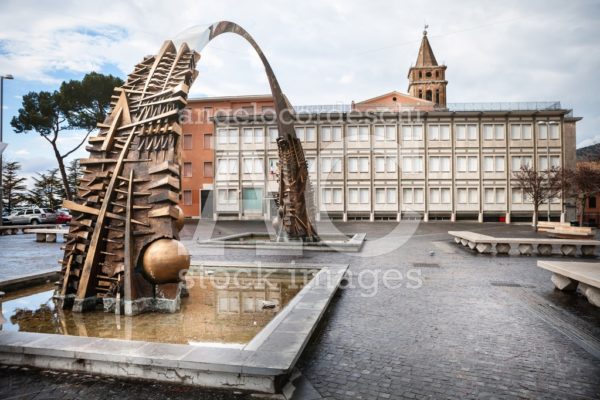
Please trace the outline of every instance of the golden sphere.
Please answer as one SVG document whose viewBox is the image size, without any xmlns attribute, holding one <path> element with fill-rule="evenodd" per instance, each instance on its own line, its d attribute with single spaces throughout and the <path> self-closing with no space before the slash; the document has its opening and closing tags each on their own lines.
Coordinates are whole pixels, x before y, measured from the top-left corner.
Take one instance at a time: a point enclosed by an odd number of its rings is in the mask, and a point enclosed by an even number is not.
<svg viewBox="0 0 600 400">
<path fill-rule="evenodd" d="M 185 222 L 185 217 L 184 212 L 181 208 L 180 206 L 176 205 L 175 207 L 176 211 L 177 209 L 178 215 L 176 219 L 175 224 L 178 231 L 181 231 L 184 226 Z"/>
<path fill-rule="evenodd" d="M 182 243 L 174 239 L 163 238 L 152 242 L 145 250 L 142 261 L 143 269 L 147 278 L 154 284 L 173 283 L 179 282 L 180 278 L 180 271 L 189 269 L 190 262 L 190 256 L 188 251 Z"/>
</svg>

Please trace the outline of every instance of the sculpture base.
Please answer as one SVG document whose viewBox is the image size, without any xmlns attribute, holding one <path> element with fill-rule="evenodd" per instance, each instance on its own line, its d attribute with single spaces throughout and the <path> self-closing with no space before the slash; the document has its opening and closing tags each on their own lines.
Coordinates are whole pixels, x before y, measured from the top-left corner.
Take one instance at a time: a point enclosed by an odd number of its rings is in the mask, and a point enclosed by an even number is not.
<svg viewBox="0 0 600 400">
<path fill-rule="evenodd" d="M 77 299 L 73 294 L 64 296 L 56 295 L 53 298 L 57 308 L 65 309 L 72 308 L 72 312 L 101 311 L 112 313 L 126 315 L 135 315 L 150 312 L 177 313 L 181 307 L 181 297 L 187 296 L 182 282 L 178 284 L 169 284 L 159 285 L 161 290 L 157 290 L 157 295 L 153 297 L 142 297 L 128 302 L 121 298 L 109 297 L 90 297 L 83 299 Z"/>
</svg>

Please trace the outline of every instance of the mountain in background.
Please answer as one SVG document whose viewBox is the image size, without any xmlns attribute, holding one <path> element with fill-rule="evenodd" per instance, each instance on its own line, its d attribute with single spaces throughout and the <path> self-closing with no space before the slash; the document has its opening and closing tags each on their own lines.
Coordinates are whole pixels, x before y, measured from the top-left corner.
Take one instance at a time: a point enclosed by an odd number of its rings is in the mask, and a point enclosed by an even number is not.
<svg viewBox="0 0 600 400">
<path fill-rule="evenodd" d="M 577 149 L 576 152 L 577 157 L 577 161 L 600 161 L 600 143 L 599 143 Z"/>
</svg>

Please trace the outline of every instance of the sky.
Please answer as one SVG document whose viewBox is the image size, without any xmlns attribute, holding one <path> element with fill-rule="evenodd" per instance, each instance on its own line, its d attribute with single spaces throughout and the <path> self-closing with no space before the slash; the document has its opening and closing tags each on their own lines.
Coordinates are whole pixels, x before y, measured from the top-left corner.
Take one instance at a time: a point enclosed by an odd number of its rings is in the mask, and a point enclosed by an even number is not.
<svg viewBox="0 0 600 400">
<path fill-rule="evenodd" d="M 429 39 L 438 61 L 447 65 L 448 102 L 558 101 L 584 119 L 577 126 L 577 147 L 600 142 L 600 73 L 600 1 L 513 0 L 495 1 L 479 0 L 457 1 L 352 0 L 256 1 L 203 0 L 181 1 L 54 1 L 0 0 L 0 75 L 12 74 L 16 79 L 4 82 L 4 141 L 9 145 L 3 156 L 8 160 L 21 162 L 25 174 L 29 176 L 57 166 L 48 143 L 34 133 L 16 135 L 8 122 L 18 111 L 23 95 L 31 91 L 56 90 L 63 80 L 80 79 L 87 73 L 93 71 L 125 77 L 144 56 L 157 53 L 164 40 L 177 38 L 185 29 L 224 20 L 234 21 L 245 28 L 260 45 L 270 62 L 285 93 L 294 105 L 349 103 L 366 99 L 395 90 L 407 92 L 407 71 L 416 60 L 424 24 L 428 24 Z M 266 94 L 269 89 L 262 64 L 250 46 L 235 34 L 217 37 L 202 52 L 198 66 L 199 74 L 189 97 Z M 81 140 L 77 131 L 59 138 L 59 144 L 65 152 Z M 79 150 L 74 157 L 85 157 L 85 150 Z"/>
</svg>

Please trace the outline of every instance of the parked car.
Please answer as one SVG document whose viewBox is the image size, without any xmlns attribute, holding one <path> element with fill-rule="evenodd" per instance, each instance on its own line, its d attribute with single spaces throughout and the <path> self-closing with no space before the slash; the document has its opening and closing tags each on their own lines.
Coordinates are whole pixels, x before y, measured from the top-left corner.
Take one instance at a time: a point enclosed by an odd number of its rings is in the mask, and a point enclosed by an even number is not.
<svg viewBox="0 0 600 400">
<path fill-rule="evenodd" d="M 69 213 L 68 211 L 63 211 L 62 209 L 58 209 L 56 213 L 56 223 L 59 224 L 69 224 L 71 221 L 72 217 Z"/>
<path fill-rule="evenodd" d="M 36 207 L 29 207 L 12 213 L 11 215 L 7 217 L 9 224 L 14 225 L 21 225 L 34 224 L 32 225 L 51 223 L 49 224 L 56 223 L 56 214 L 52 210 Z"/>
<path fill-rule="evenodd" d="M 2 224 L 5 225 L 9 225 L 10 223 L 10 219 L 9 221 L 8 217 L 10 214 L 6 212 L 3 212 L 2 215 Z"/>
</svg>

